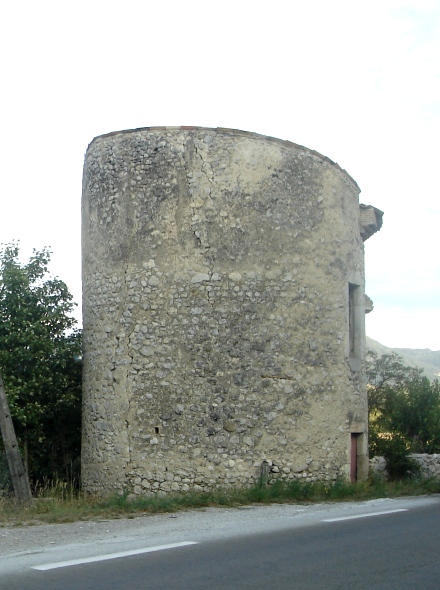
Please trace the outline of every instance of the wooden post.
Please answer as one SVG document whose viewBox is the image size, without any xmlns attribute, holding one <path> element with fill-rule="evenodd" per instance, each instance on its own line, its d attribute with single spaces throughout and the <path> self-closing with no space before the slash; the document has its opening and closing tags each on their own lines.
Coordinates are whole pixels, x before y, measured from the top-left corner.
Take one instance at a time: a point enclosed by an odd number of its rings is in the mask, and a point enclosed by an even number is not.
<svg viewBox="0 0 440 590">
<path fill-rule="evenodd" d="M 4 386 L 2 378 L 0 373 L 0 430 L 5 450 L 10 473 L 17 502 L 22 505 L 28 505 L 32 504 L 32 496 L 28 477 L 22 462 L 11 416 Z"/>
</svg>

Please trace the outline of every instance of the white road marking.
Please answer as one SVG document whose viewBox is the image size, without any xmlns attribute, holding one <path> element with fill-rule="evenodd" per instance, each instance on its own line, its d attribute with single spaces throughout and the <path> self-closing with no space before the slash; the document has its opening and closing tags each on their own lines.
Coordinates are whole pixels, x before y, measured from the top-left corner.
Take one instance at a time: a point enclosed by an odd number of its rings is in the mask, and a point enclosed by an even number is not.
<svg viewBox="0 0 440 590">
<path fill-rule="evenodd" d="M 393 510 L 383 511 L 350 516 L 337 518 L 327 519 L 323 519 L 323 522 L 333 522 L 349 520 L 363 518 L 365 518 L 373 516 L 377 516 L 395 513 L 407 511 L 407 509 L 397 509 Z"/>
<path fill-rule="evenodd" d="M 96 562 L 142 554 L 146 553 L 153 552 L 185 546 L 199 544 L 196 542 L 178 542 L 180 543 L 175 543 L 144 548 L 108 554 L 93 556 L 95 557 L 82 558 L 36 566 L 32 566 L 31 569 L 43 571 L 60 568 Z"/>
</svg>

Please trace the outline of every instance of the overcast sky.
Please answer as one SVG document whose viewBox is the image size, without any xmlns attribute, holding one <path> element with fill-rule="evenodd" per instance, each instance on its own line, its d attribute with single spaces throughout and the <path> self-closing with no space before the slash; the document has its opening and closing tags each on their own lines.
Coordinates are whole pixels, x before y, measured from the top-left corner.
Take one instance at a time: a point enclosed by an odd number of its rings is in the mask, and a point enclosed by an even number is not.
<svg viewBox="0 0 440 590">
<path fill-rule="evenodd" d="M 366 242 L 367 291 L 376 307 L 367 318 L 367 334 L 387 346 L 440 349 L 440 260 L 438 242 L 440 230 L 439 172 L 440 104 L 440 0 L 372 0 L 368 2 L 336 0 L 210 1 L 93 0 L 69 2 L 27 0 L 3 3 L 0 12 L 1 88 L 1 177 L 0 243 L 20 240 L 23 257 L 44 246 L 52 247 L 52 271 L 67 283 L 78 304 L 81 297 L 80 201 L 84 153 L 93 137 L 111 131 L 157 125 L 193 125 L 236 128 L 290 140 L 320 152 L 343 166 L 361 187 L 361 202 L 374 205 L 385 212 L 383 229 Z"/>
</svg>

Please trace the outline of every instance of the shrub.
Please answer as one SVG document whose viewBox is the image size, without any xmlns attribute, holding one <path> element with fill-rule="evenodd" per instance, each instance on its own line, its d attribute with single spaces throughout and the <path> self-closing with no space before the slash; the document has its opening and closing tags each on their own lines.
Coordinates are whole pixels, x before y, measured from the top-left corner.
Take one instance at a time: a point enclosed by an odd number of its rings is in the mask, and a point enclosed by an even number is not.
<svg viewBox="0 0 440 590">
<path fill-rule="evenodd" d="M 387 471 L 390 479 L 393 480 L 402 479 L 416 476 L 420 474 L 420 466 L 411 458 L 410 453 L 405 440 L 402 436 L 396 434 L 389 438 L 380 440 L 377 445 L 379 453 L 385 458 Z"/>
</svg>

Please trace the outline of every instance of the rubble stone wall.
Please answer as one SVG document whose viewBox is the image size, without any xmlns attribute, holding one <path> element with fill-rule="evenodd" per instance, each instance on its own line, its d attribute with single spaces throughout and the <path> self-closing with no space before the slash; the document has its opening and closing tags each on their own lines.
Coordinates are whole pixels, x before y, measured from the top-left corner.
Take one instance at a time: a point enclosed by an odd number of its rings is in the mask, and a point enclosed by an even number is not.
<svg viewBox="0 0 440 590">
<path fill-rule="evenodd" d="M 421 469 L 421 474 L 423 477 L 432 478 L 430 477 L 440 478 L 440 454 L 411 454 L 412 459 L 414 459 L 416 463 L 418 463 Z M 370 468 L 372 472 L 384 478 L 387 478 L 386 463 L 385 459 L 382 457 L 373 457 L 370 461 Z"/>
<path fill-rule="evenodd" d="M 83 299 L 84 333 L 83 482 L 86 491 L 102 493 L 125 490 L 138 494 L 252 484 L 265 474 L 287 479 L 326 480 L 349 476 L 351 439 L 357 434 L 358 478 L 368 475 L 366 428 L 367 404 L 363 365 L 364 321 L 364 252 L 360 229 L 358 186 L 344 170 L 324 156 L 296 144 L 254 134 L 225 129 L 163 127 L 118 132 L 95 138 L 86 153 L 83 183 Z M 350 312 L 356 324 L 350 328 Z"/>
</svg>

